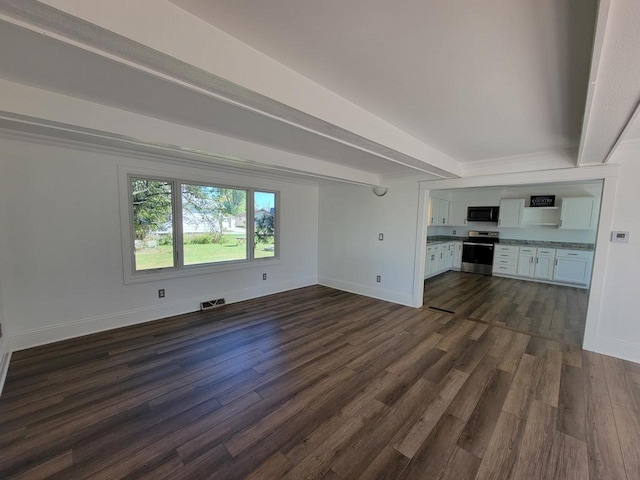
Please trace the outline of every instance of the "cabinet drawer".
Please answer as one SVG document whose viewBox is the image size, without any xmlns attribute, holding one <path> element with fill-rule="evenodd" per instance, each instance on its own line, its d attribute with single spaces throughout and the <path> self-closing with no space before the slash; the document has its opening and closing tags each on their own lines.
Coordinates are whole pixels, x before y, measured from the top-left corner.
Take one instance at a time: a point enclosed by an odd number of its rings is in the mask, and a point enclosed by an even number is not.
<svg viewBox="0 0 640 480">
<path fill-rule="evenodd" d="M 498 273 L 510 275 L 516 275 L 517 266 L 513 265 L 494 265 L 493 268 L 494 273 Z"/>
<path fill-rule="evenodd" d="M 588 260 L 592 259 L 593 252 L 589 251 L 560 250 L 556 250 L 556 258 L 568 258 Z"/>
<path fill-rule="evenodd" d="M 494 261 L 498 259 L 517 259 L 519 253 L 515 252 L 495 252 L 494 255 Z"/>
<path fill-rule="evenodd" d="M 555 249 L 538 248 L 537 252 L 537 256 L 540 257 L 553 257 L 555 254 Z"/>
<path fill-rule="evenodd" d="M 520 254 L 528 254 L 535 255 L 536 253 L 536 248 L 534 247 L 520 247 L 520 251 L 519 249 Z"/>
<path fill-rule="evenodd" d="M 515 258 L 497 258 L 495 259 L 494 260 L 494 266 L 498 265 L 511 266 L 516 267 L 517 265 L 517 259 Z"/>
<path fill-rule="evenodd" d="M 519 249 L 519 247 L 517 246 L 497 245 L 496 244 L 495 251 L 497 253 L 512 253 L 517 256 Z"/>
</svg>

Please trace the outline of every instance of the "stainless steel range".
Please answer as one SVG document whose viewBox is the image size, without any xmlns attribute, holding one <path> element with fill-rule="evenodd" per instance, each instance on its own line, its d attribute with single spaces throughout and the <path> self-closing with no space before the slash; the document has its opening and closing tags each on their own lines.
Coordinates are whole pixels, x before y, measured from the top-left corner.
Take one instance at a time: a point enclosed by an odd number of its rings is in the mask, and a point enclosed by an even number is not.
<svg viewBox="0 0 640 480">
<path fill-rule="evenodd" d="M 492 267 L 494 255 L 494 244 L 499 242 L 499 233 L 488 231 L 469 231 L 467 240 L 463 242 L 462 261 L 462 266 L 461 270 L 464 272 L 477 273 L 485 275 L 492 275 Z"/>
</svg>

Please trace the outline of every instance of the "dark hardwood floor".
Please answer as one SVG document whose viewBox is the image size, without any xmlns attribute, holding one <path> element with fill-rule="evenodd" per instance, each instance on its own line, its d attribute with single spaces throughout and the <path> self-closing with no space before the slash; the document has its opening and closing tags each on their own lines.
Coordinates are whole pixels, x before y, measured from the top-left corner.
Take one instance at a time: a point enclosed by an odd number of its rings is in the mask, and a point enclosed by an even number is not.
<svg viewBox="0 0 640 480">
<path fill-rule="evenodd" d="M 313 478 L 354 479 L 640 479 L 640 365 L 582 351 L 578 347 L 427 309 L 414 309 L 317 286 L 230 305 L 205 313 L 194 313 L 14 353 L 0 407 L 0 478 L 51 479 L 241 479 Z"/>
<path fill-rule="evenodd" d="M 547 284 L 522 280 L 450 271 L 425 281 L 424 305 L 451 311 L 457 315 L 502 326 L 533 335 L 581 346 L 583 338 L 589 290 L 585 289 Z"/>
</svg>

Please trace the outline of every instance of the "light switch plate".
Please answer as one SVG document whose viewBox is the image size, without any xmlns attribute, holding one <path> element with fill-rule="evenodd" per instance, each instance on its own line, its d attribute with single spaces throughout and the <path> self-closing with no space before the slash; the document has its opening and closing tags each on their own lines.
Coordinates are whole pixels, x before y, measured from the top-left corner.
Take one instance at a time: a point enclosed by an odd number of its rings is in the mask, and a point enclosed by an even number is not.
<svg viewBox="0 0 640 480">
<path fill-rule="evenodd" d="M 630 232 L 626 231 L 612 231 L 611 236 L 611 242 L 618 243 L 629 243 Z"/>
</svg>

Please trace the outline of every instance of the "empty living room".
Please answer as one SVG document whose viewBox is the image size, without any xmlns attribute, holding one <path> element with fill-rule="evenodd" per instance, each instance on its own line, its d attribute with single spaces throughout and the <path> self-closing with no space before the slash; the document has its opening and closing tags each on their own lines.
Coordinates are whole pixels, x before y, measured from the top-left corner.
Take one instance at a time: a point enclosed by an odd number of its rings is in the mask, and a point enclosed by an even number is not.
<svg viewBox="0 0 640 480">
<path fill-rule="evenodd" d="M 345 1 L 151 0 L 0 0 L 0 479 L 345 479 L 575 479 L 630 480 L 640 478 L 640 324 L 638 313 L 640 274 L 640 3 L 636 0 Z"/>
</svg>

